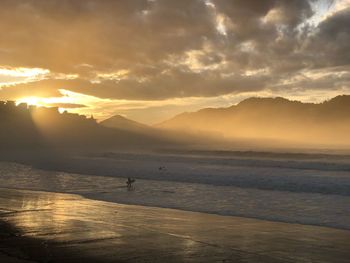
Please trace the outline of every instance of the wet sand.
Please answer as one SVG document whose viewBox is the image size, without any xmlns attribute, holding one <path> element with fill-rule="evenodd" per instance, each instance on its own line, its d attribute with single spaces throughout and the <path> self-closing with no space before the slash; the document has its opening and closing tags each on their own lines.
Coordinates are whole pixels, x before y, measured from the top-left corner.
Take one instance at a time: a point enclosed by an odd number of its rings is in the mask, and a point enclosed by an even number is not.
<svg viewBox="0 0 350 263">
<path fill-rule="evenodd" d="M 237 217 L 223 216 L 169 209 L 117 204 L 86 199 L 77 195 L 7 189 L 0 189 L 0 262 L 168 262 L 349 262 L 350 254 L 350 231 L 330 228 L 295 224 L 282 223 Z"/>
</svg>

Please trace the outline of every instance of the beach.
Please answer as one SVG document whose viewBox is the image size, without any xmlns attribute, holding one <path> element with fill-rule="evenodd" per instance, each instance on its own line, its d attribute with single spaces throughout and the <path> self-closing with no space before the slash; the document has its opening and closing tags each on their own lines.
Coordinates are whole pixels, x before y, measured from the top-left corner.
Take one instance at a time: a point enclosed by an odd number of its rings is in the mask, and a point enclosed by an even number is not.
<svg viewBox="0 0 350 263">
<path fill-rule="evenodd" d="M 263 263 L 350 263 L 350 0 L 82 0 L 0 0 L 0 26 L 2 34 L 0 46 L 0 263 L 145 263 L 204 263 L 208 262 Z"/>
<path fill-rule="evenodd" d="M 204 154 L 160 153 L 110 153 L 89 153 L 58 157 L 29 155 L 17 162 L 8 159 L 0 162 L 0 195 L 1 229 L 0 256 L 1 262 L 229 262 L 348 262 L 350 255 L 348 249 L 350 242 L 350 163 L 348 155 L 298 154 L 240 152 L 223 154 L 213 152 Z M 129 177 L 136 179 L 132 189 L 127 189 L 125 180 Z"/>
<path fill-rule="evenodd" d="M 350 255 L 348 248 L 350 237 L 350 231 L 331 228 L 283 223 L 237 217 L 215 215 L 170 209 L 119 204 L 101 201 L 89 200 L 78 195 L 22 190 L 7 189 L 1 188 L 0 193 L 1 225 L 1 252 L 9 257 L 36 262 L 174 262 L 348 262 Z"/>
</svg>

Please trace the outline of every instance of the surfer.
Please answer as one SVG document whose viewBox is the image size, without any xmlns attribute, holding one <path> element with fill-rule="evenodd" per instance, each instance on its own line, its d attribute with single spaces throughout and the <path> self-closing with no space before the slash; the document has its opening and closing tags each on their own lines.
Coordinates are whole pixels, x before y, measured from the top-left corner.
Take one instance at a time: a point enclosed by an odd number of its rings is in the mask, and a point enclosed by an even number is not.
<svg viewBox="0 0 350 263">
<path fill-rule="evenodd" d="M 128 190 L 129 189 L 133 188 L 132 187 L 132 185 L 135 181 L 136 180 L 129 177 L 128 178 L 126 182 Z"/>
</svg>

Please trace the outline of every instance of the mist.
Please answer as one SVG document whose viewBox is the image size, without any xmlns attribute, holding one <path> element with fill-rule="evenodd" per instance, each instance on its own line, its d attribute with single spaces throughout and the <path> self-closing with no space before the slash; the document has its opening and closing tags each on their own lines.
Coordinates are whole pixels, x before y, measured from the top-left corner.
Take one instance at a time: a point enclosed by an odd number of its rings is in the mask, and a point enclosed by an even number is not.
<svg viewBox="0 0 350 263">
<path fill-rule="evenodd" d="M 350 108 L 350 96 L 339 96 L 319 104 L 309 103 L 303 103 L 296 101 L 291 101 L 281 98 L 251 98 L 243 101 L 237 105 L 226 108 L 211 108 L 205 109 L 192 113 L 183 113 L 156 126 L 165 129 L 176 130 L 180 132 L 185 130 L 205 134 L 211 137 L 216 136 L 221 136 L 230 141 L 242 142 L 251 140 L 253 142 L 259 142 L 267 147 L 285 147 L 296 146 L 302 148 L 316 147 L 317 148 L 328 147 L 345 149 L 350 147 L 350 140 L 348 135 L 350 131 L 350 120 L 349 116 Z"/>
</svg>

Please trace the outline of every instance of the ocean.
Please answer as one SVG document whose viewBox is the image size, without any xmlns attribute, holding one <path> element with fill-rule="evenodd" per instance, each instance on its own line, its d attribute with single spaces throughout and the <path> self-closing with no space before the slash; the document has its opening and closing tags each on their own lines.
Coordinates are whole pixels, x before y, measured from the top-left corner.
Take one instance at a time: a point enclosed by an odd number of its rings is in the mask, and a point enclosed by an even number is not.
<svg viewBox="0 0 350 263">
<path fill-rule="evenodd" d="M 7 162 L 0 162 L 0 187 L 5 188 L 13 188 L 78 194 L 88 198 L 118 203 L 170 208 L 231 216 L 237 216 L 283 222 L 331 227 L 350 230 L 350 157 L 345 155 L 307 154 L 250 153 L 220 154 L 215 152 L 203 154 L 156 154 L 114 153 L 92 154 L 76 157 L 71 162 L 47 167 L 35 168 L 29 165 Z M 126 187 L 126 177 L 135 178 L 134 188 L 130 191 Z"/>
</svg>

